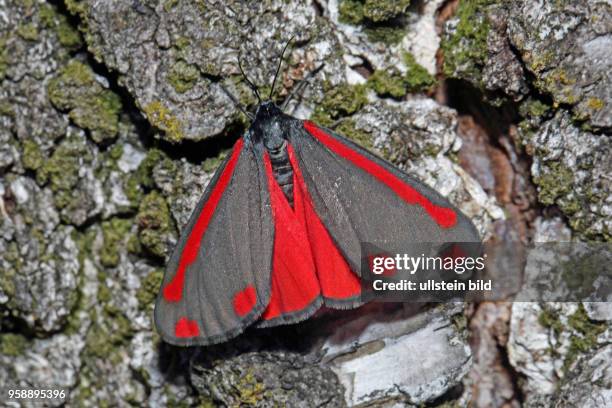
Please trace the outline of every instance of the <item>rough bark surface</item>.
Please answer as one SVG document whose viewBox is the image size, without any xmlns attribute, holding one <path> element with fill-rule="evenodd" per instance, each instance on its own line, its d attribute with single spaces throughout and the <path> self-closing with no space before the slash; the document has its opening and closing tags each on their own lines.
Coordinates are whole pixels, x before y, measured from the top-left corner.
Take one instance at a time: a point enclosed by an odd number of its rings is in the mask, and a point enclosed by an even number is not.
<svg viewBox="0 0 612 408">
<path fill-rule="evenodd" d="M 451 200 L 474 221 L 483 238 L 537 241 L 589 240 L 609 243 L 612 224 L 610 131 L 612 127 L 611 88 L 612 7 L 608 1 L 442 0 L 387 1 L 351 0 L 286 1 L 130 0 L 0 0 L 0 384 L 4 388 L 62 388 L 68 391 L 67 406 L 382 406 L 598 406 L 612 406 L 610 359 L 610 303 L 400 305 L 375 304 L 353 311 L 323 311 L 305 323 L 273 329 L 250 330 L 227 344 L 206 348 L 182 349 L 163 344 L 152 325 L 152 305 L 160 285 L 164 264 L 203 189 L 229 148 L 249 123 L 222 88 L 251 110 L 257 104 L 237 64 L 267 97 L 282 49 L 292 36 L 273 98 L 280 102 L 306 77 L 310 85 L 289 104 L 288 113 L 329 126 L 419 177 Z"/>
</svg>

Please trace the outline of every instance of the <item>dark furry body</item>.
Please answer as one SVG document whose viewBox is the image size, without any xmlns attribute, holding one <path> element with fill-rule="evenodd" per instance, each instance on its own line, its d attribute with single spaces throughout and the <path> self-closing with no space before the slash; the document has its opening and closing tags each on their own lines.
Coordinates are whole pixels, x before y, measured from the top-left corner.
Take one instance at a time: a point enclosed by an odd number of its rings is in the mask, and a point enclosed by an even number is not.
<svg viewBox="0 0 612 408">
<path fill-rule="evenodd" d="M 283 191 L 290 205 L 293 206 L 293 170 L 290 163 L 287 148 L 287 138 L 291 128 L 296 120 L 290 116 L 286 115 L 275 105 L 271 101 L 260 105 L 256 113 L 256 117 L 250 130 L 251 137 L 254 144 L 262 143 L 269 155 L 275 179 Z"/>
</svg>

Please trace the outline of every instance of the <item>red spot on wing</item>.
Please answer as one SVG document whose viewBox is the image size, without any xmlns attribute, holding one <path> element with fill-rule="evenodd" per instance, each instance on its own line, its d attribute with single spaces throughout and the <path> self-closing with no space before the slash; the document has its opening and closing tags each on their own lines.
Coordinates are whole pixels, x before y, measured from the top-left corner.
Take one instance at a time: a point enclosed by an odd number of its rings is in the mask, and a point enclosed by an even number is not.
<svg viewBox="0 0 612 408">
<path fill-rule="evenodd" d="M 235 295 L 233 303 L 234 309 L 237 315 L 241 317 L 246 315 L 253 309 L 257 302 L 256 292 L 254 286 L 250 285 L 243 290 L 239 292 Z"/>
<path fill-rule="evenodd" d="M 185 317 L 181 317 L 178 321 L 175 326 L 175 336 L 179 338 L 189 338 L 199 336 L 200 332 L 197 322 L 193 320 L 189 320 Z"/>
<path fill-rule="evenodd" d="M 329 135 L 310 121 L 304 121 L 304 127 L 308 132 L 332 151 L 368 173 L 387 186 L 406 202 L 410 204 L 415 204 L 421 206 L 438 225 L 443 228 L 449 228 L 454 226 L 457 221 L 457 216 L 453 209 L 435 205 L 428 199 L 412 187 L 378 164 L 368 159 L 361 154 Z"/>
<path fill-rule="evenodd" d="M 306 227 L 306 231 L 314 260 L 318 280 L 323 296 L 329 299 L 339 300 L 356 297 L 361 293 L 361 286 L 359 278 L 352 272 L 348 264 L 333 241 L 329 233 L 320 219 L 313 206 L 311 197 L 308 191 L 292 147 L 288 145 L 288 150 L 290 162 L 294 171 L 294 211 Z"/>
<path fill-rule="evenodd" d="M 179 263 L 177 271 L 171 282 L 163 289 L 163 295 L 165 300 L 169 302 L 176 302 L 181 300 L 183 291 L 185 274 L 186 269 L 190 264 L 194 262 L 199 251 L 201 242 L 216 208 L 231 178 L 244 144 L 242 137 L 236 143 L 233 149 L 232 155 L 219 178 L 193 227 L 184 247 Z"/>
<path fill-rule="evenodd" d="M 270 160 L 267 152 L 264 156 L 265 171 L 267 176 L 275 230 L 273 258 L 272 262 L 271 289 L 270 301 L 262 316 L 263 320 L 270 320 L 286 313 L 296 312 L 305 308 L 319 296 L 320 290 L 316 275 L 315 267 L 306 231 L 303 224 L 296 216 L 274 177 Z"/>
</svg>

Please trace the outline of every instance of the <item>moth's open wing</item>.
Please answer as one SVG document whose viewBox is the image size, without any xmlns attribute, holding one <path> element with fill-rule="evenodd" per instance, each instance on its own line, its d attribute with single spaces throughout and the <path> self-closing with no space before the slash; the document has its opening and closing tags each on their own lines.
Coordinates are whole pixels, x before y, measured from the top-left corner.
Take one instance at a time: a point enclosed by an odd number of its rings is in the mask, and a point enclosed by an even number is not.
<svg viewBox="0 0 612 408">
<path fill-rule="evenodd" d="M 479 235 L 469 219 L 435 191 L 354 143 L 341 136 L 307 121 L 302 125 L 296 125 L 290 136 L 290 142 L 295 152 L 298 164 L 317 213 L 350 266 L 356 273 L 360 273 L 362 258 L 362 245 L 367 242 L 384 251 L 404 248 L 408 249 L 420 243 L 479 242 Z"/>
<path fill-rule="evenodd" d="M 270 293 L 270 277 L 274 231 L 266 177 L 261 154 L 256 154 L 251 145 L 240 139 L 236 144 L 231 154 L 219 168 L 196 207 L 180 238 L 173 254 L 169 261 L 155 309 L 155 321 L 157 329 L 165 341 L 178 345 L 205 345 L 221 342 L 237 335 L 247 326 L 258 319 L 268 304 Z"/>
<path fill-rule="evenodd" d="M 275 228 L 275 237 L 273 254 L 271 292 L 270 301 L 259 323 L 260 328 L 298 322 L 311 316 L 323 302 L 336 307 L 351 307 L 361 304 L 360 296 L 361 286 L 358 277 L 353 273 L 333 241 L 314 209 L 311 198 L 296 161 L 294 152 L 291 146 L 287 146 L 290 163 L 293 170 L 293 203 L 289 203 L 274 176 L 271 162 L 268 154 L 264 155 L 272 211 Z"/>
</svg>

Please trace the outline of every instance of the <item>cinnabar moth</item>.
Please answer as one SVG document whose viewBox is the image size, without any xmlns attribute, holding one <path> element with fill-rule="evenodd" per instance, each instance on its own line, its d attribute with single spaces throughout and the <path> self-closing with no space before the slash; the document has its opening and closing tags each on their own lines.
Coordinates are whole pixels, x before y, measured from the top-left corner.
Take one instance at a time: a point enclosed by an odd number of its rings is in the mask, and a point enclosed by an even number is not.
<svg viewBox="0 0 612 408">
<path fill-rule="evenodd" d="M 189 220 L 169 262 L 155 310 L 156 325 L 165 341 L 179 345 L 202 345 L 220 342 L 237 335 L 252 323 L 267 326 L 297 322 L 311 316 L 322 304 L 334 308 L 350 308 L 360 305 L 361 286 L 359 280 L 362 242 L 369 242 L 383 248 L 385 242 L 401 243 L 428 242 L 478 242 L 478 235 L 470 220 L 433 190 L 345 138 L 329 130 L 284 114 L 271 101 L 259 105 L 255 120 L 244 136 L 236 142 L 232 152 L 217 171 Z"/>
<path fill-rule="evenodd" d="M 384 251 L 386 243 L 392 242 L 394 247 L 419 242 L 479 242 L 478 234 L 470 220 L 435 191 L 349 140 L 329 130 L 285 114 L 272 101 L 259 104 L 252 124 L 217 171 L 193 212 L 168 263 L 155 309 L 155 323 L 164 340 L 175 345 L 206 345 L 224 341 L 237 335 L 252 323 L 262 327 L 298 322 L 308 318 L 323 304 L 332 308 L 352 308 L 361 304 L 360 270 L 362 257 L 361 244 L 368 241 Z"/>
</svg>

